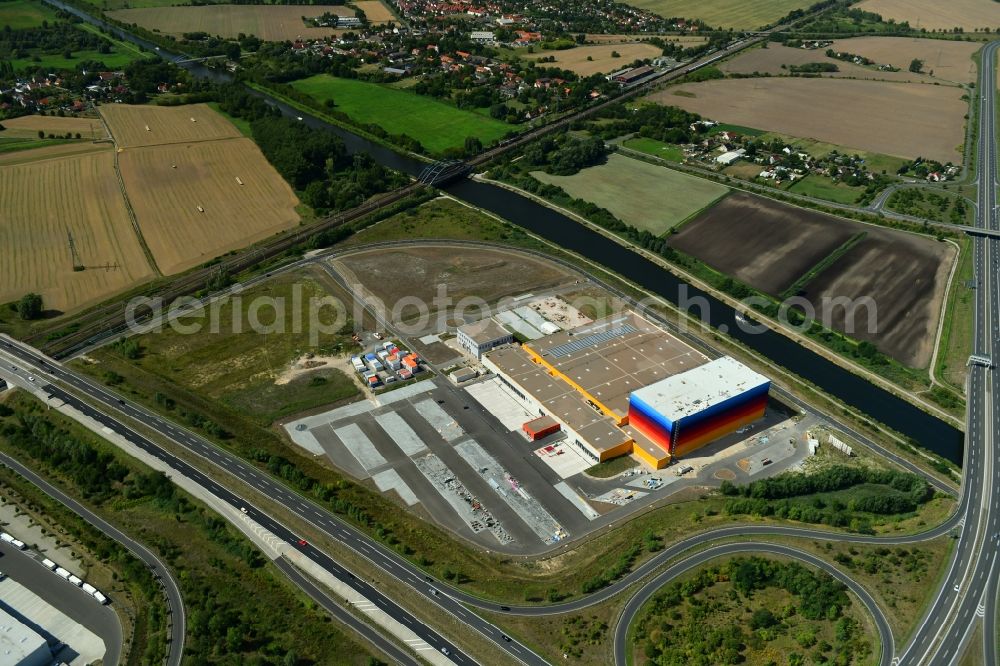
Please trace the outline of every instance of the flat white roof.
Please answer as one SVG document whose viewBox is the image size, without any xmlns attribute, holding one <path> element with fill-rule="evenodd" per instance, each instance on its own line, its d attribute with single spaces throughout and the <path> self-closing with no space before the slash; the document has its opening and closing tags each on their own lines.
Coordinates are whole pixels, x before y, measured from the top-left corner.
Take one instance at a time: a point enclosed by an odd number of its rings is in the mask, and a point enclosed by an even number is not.
<svg viewBox="0 0 1000 666">
<path fill-rule="evenodd" d="M 32 629 L 0 608 L 0 663 L 9 664 L 17 664 L 27 661 L 36 662 L 39 654 L 48 650 L 46 640 Z"/>
<path fill-rule="evenodd" d="M 478 344 L 488 344 L 511 335 L 510 332 L 492 319 L 486 319 L 461 326 L 456 330 L 466 335 L 471 339 Z"/>
<path fill-rule="evenodd" d="M 771 381 L 731 357 L 725 356 L 681 373 L 672 376 L 633 392 L 636 397 L 673 422 L 701 411 L 735 396 L 765 384 Z"/>
</svg>

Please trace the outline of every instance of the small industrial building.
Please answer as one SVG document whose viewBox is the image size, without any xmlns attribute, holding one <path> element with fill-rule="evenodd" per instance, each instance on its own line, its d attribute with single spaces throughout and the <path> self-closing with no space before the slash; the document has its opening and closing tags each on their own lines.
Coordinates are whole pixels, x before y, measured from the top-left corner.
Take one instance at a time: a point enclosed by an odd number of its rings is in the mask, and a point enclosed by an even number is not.
<svg viewBox="0 0 1000 666">
<path fill-rule="evenodd" d="M 512 343 L 514 339 L 513 335 L 507 330 L 491 319 L 485 319 L 480 321 L 464 325 L 457 329 L 457 338 L 460 345 L 479 360 L 484 353 L 502 345 Z"/>
<path fill-rule="evenodd" d="M 46 640 L 39 634 L 31 628 L 0 608 L 0 664 L 15 666 L 49 666 L 53 660 L 53 656 Z"/>
<path fill-rule="evenodd" d="M 485 353 L 482 360 L 529 412 L 549 420 L 528 422 L 522 427 L 530 439 L 551 421 L 566 433 L 566 441 L 595 464 L 631 452 L 655 469 L 764 415 L 770 381 L 729 357 L 712 361 L 683 342 L 634 313 L 626 313 L 533 340 L 523 345 L 508 345 Z"/>
</svg>

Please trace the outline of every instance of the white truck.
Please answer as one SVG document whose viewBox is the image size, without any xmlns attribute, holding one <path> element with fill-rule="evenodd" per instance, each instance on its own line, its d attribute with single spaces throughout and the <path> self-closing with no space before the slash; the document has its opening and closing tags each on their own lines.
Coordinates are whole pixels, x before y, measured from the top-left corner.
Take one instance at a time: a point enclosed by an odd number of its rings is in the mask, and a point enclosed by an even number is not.
<svg viewBox="0 0 1000 666">
<path fill-rule="evenodd" d="M 47 558 L 42 560 L 42 564 L 51 571 L 55 571 L 57 567 L 56 563 Z"/>
<path fill-rule="evenodd" d="M 95 591 L 93 594 L 94 597 L 99 603 L 107 605 L 109 602 L 108 598 L 99 591 Z"/>
<path fill-rule="evenodd" d="M 67 570 L 61 567 L 57 567 L 55 570 L 56 574 L 65 580 L 69 580 L 72 574 Z"/>
<path fill-rule="evenodd" d="M 78 577 L 74 575 L 70 575 L 67 580 L 73 584 L 78 587 L 82 587 L 84 581 Z"/>
<path fill-rule="evenodd" d="M 84 582 L 81 587 L 84 591 L 93 596 L 93 594 L 98 591 L 95 587 L 88 583 Z"/>
</svg>

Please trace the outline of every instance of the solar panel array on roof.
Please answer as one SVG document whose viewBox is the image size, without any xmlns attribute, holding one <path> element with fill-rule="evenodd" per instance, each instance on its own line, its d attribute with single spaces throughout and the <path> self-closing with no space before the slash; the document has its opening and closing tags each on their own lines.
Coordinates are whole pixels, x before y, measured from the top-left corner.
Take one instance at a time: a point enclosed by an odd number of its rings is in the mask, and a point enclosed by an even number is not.
<svg viewBox="0 0 1000 666">
<path fill-rule="evenodd" d="M 572 354 L 589 347 L 606 342 L 614 338 L 628 334 L 638 332 L 638 330 L 630 324 L 625 325 L 609 329 L 580 338 L 549 349 L 545 354 L 546 356 L 558 359 Z"/>
</svg>

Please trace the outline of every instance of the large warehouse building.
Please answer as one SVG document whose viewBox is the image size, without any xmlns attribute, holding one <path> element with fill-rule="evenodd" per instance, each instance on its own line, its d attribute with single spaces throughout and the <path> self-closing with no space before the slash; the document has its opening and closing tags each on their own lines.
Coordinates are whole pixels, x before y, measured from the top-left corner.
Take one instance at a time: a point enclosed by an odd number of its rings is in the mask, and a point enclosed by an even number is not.
<svg viewBox="0 0 1000 666">
<path fill-rule="evenodd" d="M 724 357 L 633 392 L 629 401 L 629 424 L 673 456 L 680 456 L 754 421 L 764 416 L 770 383 L 767 379 L 730 357 Z"/>
<path fill-rule="evenodd" d="M 482 364 L 496 375 L 530 412 L 555 420 L 577 450 L 596 463 L 632 452 L 656 470 L 666 466 L 673 457 L 683 455 L 760 417 L 766 404 L 769 381 L 729 357 L 713 361 L 636 314 L 629 313 L 603 319 L 578 328 L 549 335 L 522 345 L 506 345 L 485 353 Z"/>
</svg>

